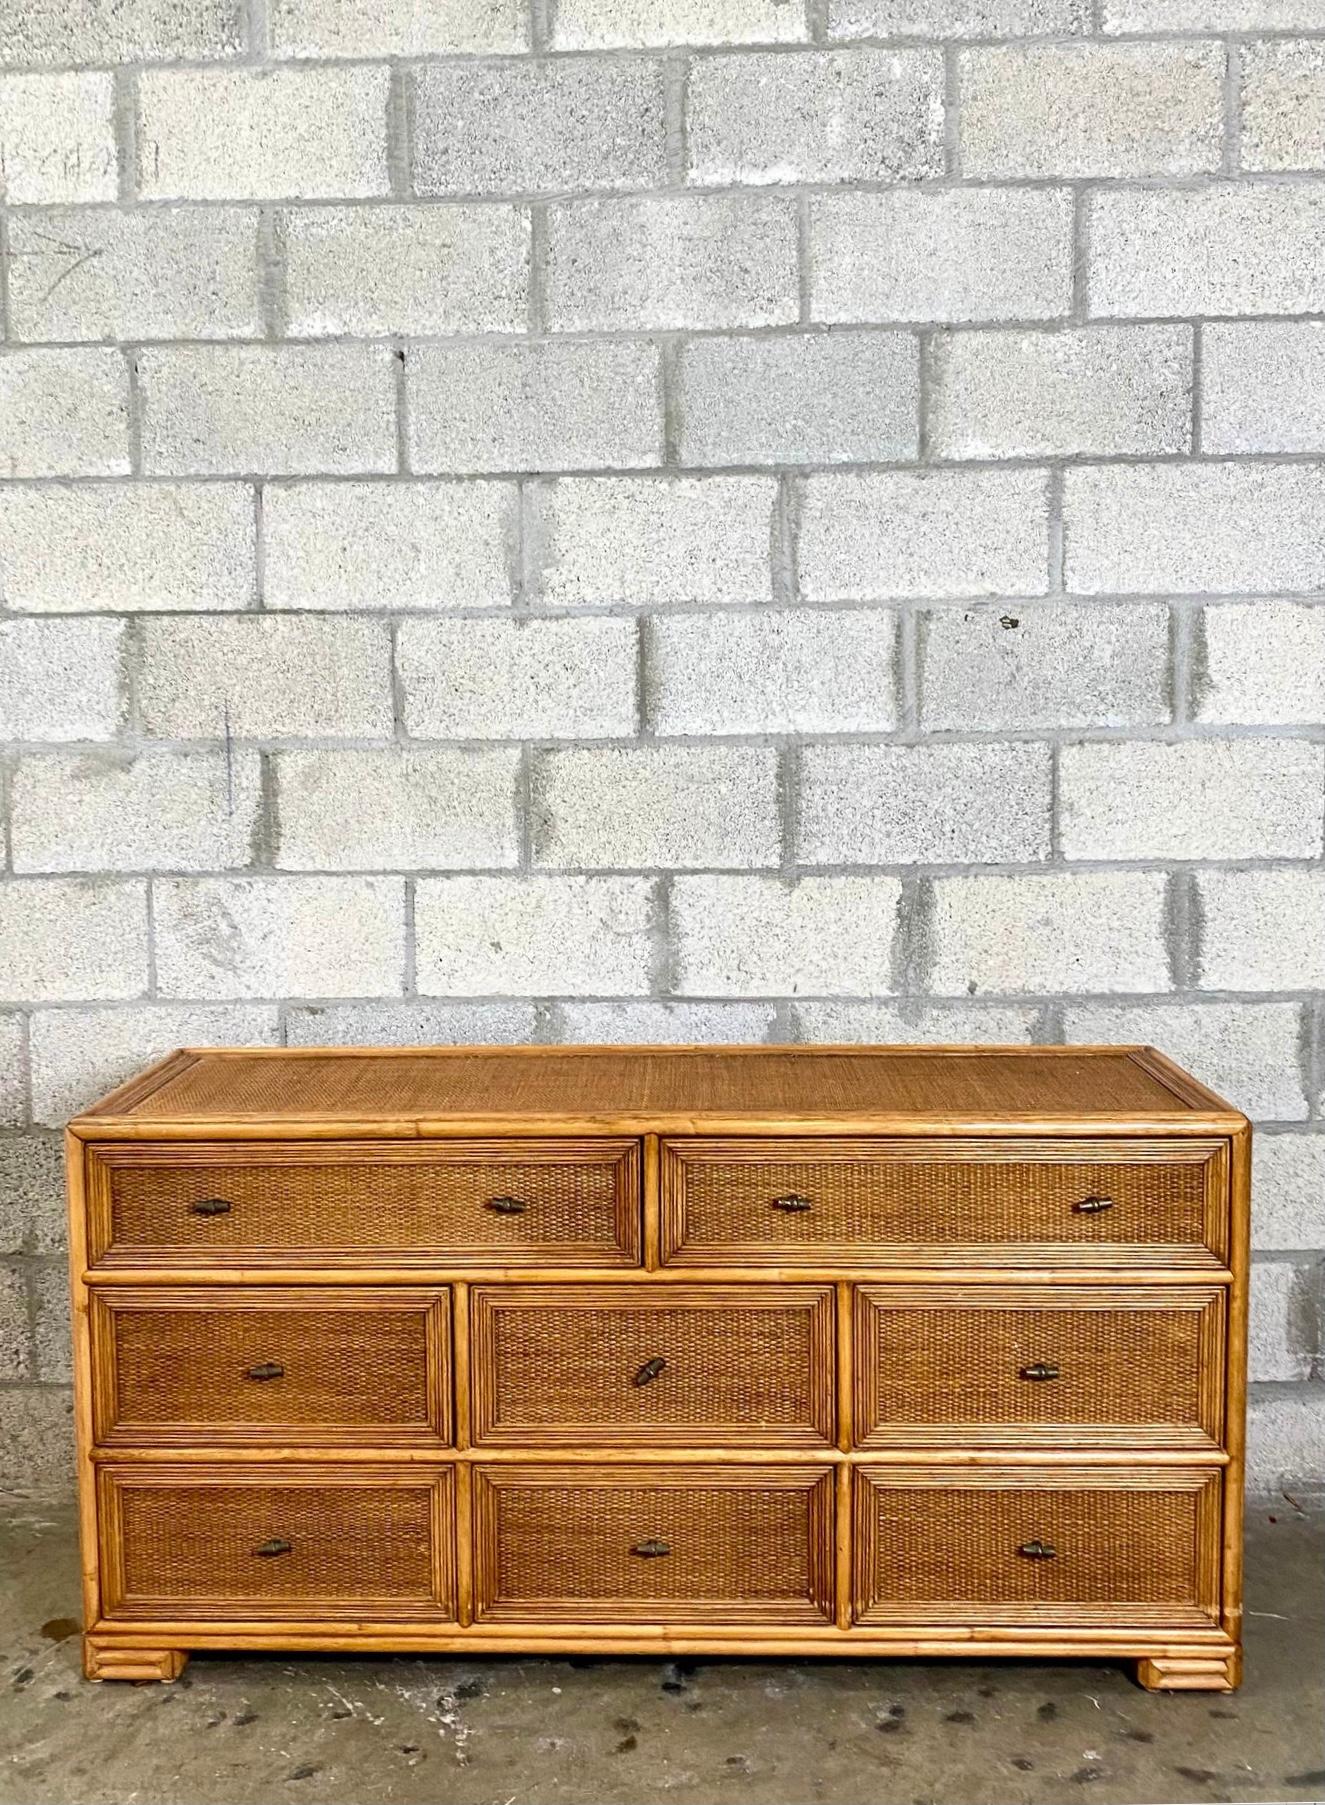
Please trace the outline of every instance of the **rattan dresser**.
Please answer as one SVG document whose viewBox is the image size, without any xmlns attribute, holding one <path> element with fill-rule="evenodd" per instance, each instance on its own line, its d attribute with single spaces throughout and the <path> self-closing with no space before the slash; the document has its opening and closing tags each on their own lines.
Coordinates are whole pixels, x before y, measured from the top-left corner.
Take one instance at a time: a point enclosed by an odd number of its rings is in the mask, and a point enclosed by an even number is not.
<svg viewBox="0 0 1325 1805">
<path fill-rule="evenodd" d="M 68 1131 L 87 1673 L 94 1678 L 174 1678 L 192 1649 L 584 1651 L 1106 1657 L 1134 1661 L 1143 1686 L 1225 1690 L 1238 1684 L 1249 1131 L 1242 1116 L 1149 1048 L 542 1048 L 179 1052 L 113 1093 Z"/>
</svg>

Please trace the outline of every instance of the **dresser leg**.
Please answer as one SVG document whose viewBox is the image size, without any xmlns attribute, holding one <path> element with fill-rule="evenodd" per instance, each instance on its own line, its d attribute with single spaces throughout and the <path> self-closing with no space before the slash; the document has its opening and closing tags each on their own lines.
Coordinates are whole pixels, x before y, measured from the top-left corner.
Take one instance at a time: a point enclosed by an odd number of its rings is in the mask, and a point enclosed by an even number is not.
<svg viewBox="0 0 1325 1805">
<path fill-rule="evenodd" d="M 107 1642 L 95 1636 L 85 1635 L 83 1639 L 83 1659 L 85 1676 L 90 1680 L 173 1681 L 180 1677 L 188 1658 L 187 1651 L 172 1649 L 143 1649 Z"/>
<path fill-rule="evenodd" d="M 1240 1687 L 1242 1675 L 1242 1653 L 1239 1647 L 1223 1654 L 1168 1658 L 1160 1657 L 1140 1659 L 1137 1664 L 1137 1678 L 1140 1685 L 1150 1691 L 1187 1690 L 1230 1692 Z"/>
</svg>

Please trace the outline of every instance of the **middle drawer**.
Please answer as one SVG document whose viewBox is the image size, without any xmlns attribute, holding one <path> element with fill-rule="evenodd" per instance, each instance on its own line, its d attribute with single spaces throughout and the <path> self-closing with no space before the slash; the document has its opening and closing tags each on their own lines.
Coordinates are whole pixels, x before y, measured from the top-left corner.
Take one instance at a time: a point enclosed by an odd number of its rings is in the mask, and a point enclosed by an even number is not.
<svg viewBox="0 0 1325 1805">
<path fill-rule="evenodd" d="M 504 1284 L 473 1287 L 471 1322 L 472 1439 L 476 1446 L 649 1445 L 787 1447 L 832 1445 L 835 1420 L 835 1294 L 832 1285 L 615 1285 L 572 1286 Z"/>
</svg>

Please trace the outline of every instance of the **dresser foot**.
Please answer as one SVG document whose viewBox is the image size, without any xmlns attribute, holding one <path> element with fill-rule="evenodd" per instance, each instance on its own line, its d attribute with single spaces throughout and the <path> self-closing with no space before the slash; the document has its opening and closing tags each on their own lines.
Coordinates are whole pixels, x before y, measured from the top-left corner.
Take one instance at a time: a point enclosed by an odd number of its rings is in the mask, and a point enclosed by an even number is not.
<svg viewBox="0 0 1325 1805">
<path fill-rule="evenodd" d="M 83 1659 L 85 1676 L 90 1680 L 173 1681 L 180 1677 L 188 1658 L 187 1651 L 172 1649 L 144 1649 L 107 1642 L 96 1637 L 85 1635 L 83 1639 Z"/>
<path fill-rule="evenodd" d="M 1240 1647 L 1223 1654 L 1165 1658 L 1161 1657 L 1140 1659 L 1137 1664 L 1137 1678 L 1140 1685 L 1149 1691 L 1190 1690 L 1229 1692 L 1236 1690 L 1242 1681 L 1242 1656 Z"/>
</svg>

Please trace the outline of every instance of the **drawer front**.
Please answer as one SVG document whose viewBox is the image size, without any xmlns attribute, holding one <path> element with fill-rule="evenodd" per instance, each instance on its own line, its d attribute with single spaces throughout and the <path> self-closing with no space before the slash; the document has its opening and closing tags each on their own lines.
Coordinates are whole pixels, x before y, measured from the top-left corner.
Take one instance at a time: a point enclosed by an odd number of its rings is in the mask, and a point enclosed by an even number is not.
<svg viewBox="0 0 1325 1805">
<path fill-rule="evenodd" d="M 275 1467 L 215 1469 L 137 1465 L 99 1469 L 99 1503 L 103 1556 L 103 1613 L 115 1619 L 284 1621 L 454 1618 L 454 1498 L 452 1469 Z"/>
<path fill-rule="evenodd" d="M 1219 1447 L 1223 1431 L 1224 1296 L 1220 1287 L 860 1286 L 855 1297 L 855 1440 L 859 1446 L 1044 1446 Z"/>
<path fill-rule="evenodd" d="M 580 1287 L 528 1285 L 476 1286 L 472 1294 L 473 1439 L 476 1445 L 623 1445 L 723 1446 L 832 1445 L 835 1429 L 834 1291 L 830 1286 L 597 1286 Z"/>
<path fill-rule="evenodd" d="M 1144 1265 L 1223 1266 L 1227 1247 L 1228 1153 L 1223 1141 L 948 1140 L 670 1140 L 663 1143 L 661 1226 L 663 1259 L 670 1264 L 810 1266 L 1024 1265 L 1113 1266 Z"/>
<path fill-rule="evenodd" d="M 478 1620 L 542 1623 L 551 1621 L 624 1624 L 641 1622 L 822 1624 L 833 1619 L 833 1470 L 808 1467 L 614 1466 L 508 1464 L 475 1469 L 475 1609 Z"/>
<path fill-rule="evenodd" d="M 907 1623 L 1208 1627 L 1217 1621 L 1221 1481 L 1218 1472 L 1178 1467 L 1129 1469 L 992 1467 L 958 1473 L 950 1467 L 884 1467 L 858 1468 L 855 1477 L 855 1617 L 860 1623 Z"/>
<path fill-rule="evenodd" d="M 639 1148 L 633 1140 L 410 1143 L 140 1145 L 108 1142 L 88 1149 L 91 1258 L 108 1264 L 225 1267 L 257 1264 L 314 1267 L 340 1263 L 501 1266 L 536 1258 L 540 1264 L 631 1266 L 639 1260 Z"/>
<path fill-rule="evenodd" d="M 91 1307 L 95 1437 L 100 1445 L 175 1446 L 196 1444 L 320 1446 L 357 1445 L 445 1445 L 450 1441 L 450 1293 L 445 1289 L 198 1288 L 115 1288 L 92 1293 Z"/>
</svg>

